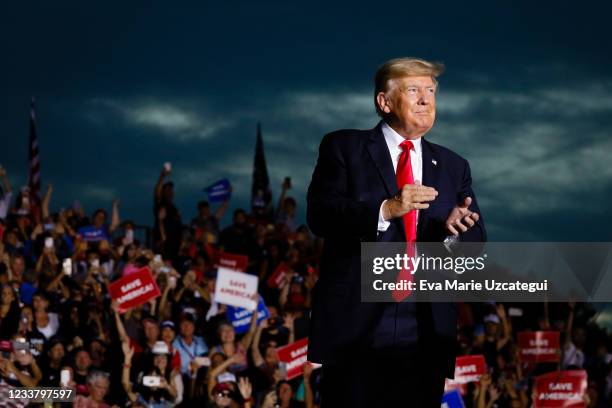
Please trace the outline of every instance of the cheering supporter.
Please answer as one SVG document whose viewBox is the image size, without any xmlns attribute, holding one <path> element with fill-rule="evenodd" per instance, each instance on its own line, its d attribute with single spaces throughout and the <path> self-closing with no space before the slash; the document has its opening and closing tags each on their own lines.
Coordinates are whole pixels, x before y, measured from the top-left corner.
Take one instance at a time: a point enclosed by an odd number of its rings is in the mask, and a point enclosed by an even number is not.
<svg viewBox="0 0 612 408">
<path fill-rule="evenodd" d="M 183 385 L 181 376 L 177 369 L 173 369 L 170 363 L 170 351 L 167 345 L 162 341 L 158 341 L 154 346 L 149 354 L 149 361 L 145 362 L 144 368 L 136 377 L 136 386 L 134 390 L 132 386 L 131 376 L 132 358 L 134 354 L 134 349 L 130 346 L 129 342 L 123 342 L 122 347 L 124 355 L 124 361 L 122 373 L 122 385 L 131 402 L 138 401 L 147 406 L 150 405 L 157 407 L 170 407 L 178 404 L 182 401 Z"/>
<path fill-rule="evenodd" d="M 105 399 L 109 390 L 110 382 L 108 373 L 100 371 L 92 371 L 87 378 L 87 396 L 83 395 L 79 395 L 74 399 L 74 408 L 88 408 L 92 407 L 101 408 L 109 408 L 110 406 L 106 403 Z"/>
<path fill-rule="evenodd" d="M 308 333 L 311 297 L 318 277 L 321 241 L 312 236 L 306 226 L 296 225 L 296 201 L 286 196 L 291 183 L 285 178 L 277 211 L 267 211 L 259 201 L 251 214 L 238 208 L 230 222 L 223 216 L 230 202 L 225 198 L 213 212 L 214 202 L 199 202 L 191 223 L 185 226 L 174 199 L 170 165 L 164 166 L 154 190 L 154 217 L 149 240 L 144 228 L 126 220 L 120 223 L 118 202 L 114 200 L 109 222 L 105 209 L 86 212 L 78 202 L 60 210 L 54 205 L 51 187 L 40 200 L 26 188 L 13 198 L 6 174 L 0 167 L 2 190 L 0 194 L 0 340 L 0 387 L 63 386 L 66 370 L 69 374 L 68 386 L 76 390 L 75 406 L 190 407 L 272 408 L 319 407 L 321 370 L 310 364 L 294 367 L 286 363 L 286 350 L 305 340 Z M 505 407 L 526 408 L 532 405 L 538 376 L 560 370 L 586 369 L 588 379 L 585 398 L 588 407 L 609 407 L 612 403 L 612 359 L 609 335 L 593 322 L 594 310 L 587 304 L 473 304 L 460 304 L 459 339 L 461 355 L 481 355 L 485 363 L 484 374 L 460 388 L 466 408 Z M 246 273 L 258 278 L 258 313 L 227 305 L 214 296 L 220 281 L 220 259 L 227 255 L 247 255 Z M 535 331 L 554 332 L 560 339 L 557 354 L 544 363 L 525 360 L 520 333 Z M 123 298 L 126 279 L 148 279 L 160 292 L 140 304 Z"/>
<path fill-rule="evenodd" d="M 17 387 L 34 387 L 40 383 L 43 376 L 42 372 L 35 359 L 29 351 L 27 342 L 22 338 L 18 338 L 13 342 L 6 340 L 0 341 L 0 371 L 1 381 L 10 385 Z"/>
<path fill-rule="evenodd" d="M 253 313 L 248 331 L 238 342 L 236 339 L 236 334 L 233 325 L 229 322 L 221 322 L 218 327 L 217 332 L 220 344 L 212 348 L 210 353 L 221 353 L 229 358 L 236 356 L 233 363 L 228 368 L 229 371 L 235 374 L 247 369 L 248 368 L 247 353 L 254 335 L 257 323 L 257 313 Z"/>
<path fill-rule="evenodd" d="M 179 334 L 173 342 L 172 346 L 179 352 L 181 361 L 181 372 L 186 376 L 190 377 L 192 373 L 192 364 L 197 364 L 197 358 L 205 356 L 208 352 L 208 348 L 203 338 L 203 337 L 195 335 L 195 319 L 193 315 L 190 311 L 184 311 L 180 317 L 179 330 Z"/>
</svg>

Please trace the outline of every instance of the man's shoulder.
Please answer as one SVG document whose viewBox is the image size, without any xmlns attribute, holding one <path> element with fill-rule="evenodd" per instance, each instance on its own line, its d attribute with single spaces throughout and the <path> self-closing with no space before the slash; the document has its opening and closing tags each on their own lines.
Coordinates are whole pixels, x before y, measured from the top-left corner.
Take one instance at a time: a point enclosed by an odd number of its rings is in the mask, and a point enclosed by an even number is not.
<svg viewBox="0 0 612 408">
<path fill-rule="evenodd" d="M 451 164 L 463 165 L 468 162 L 466 159 L 457 153 L 450 149 L 441 145 L 434 143 L 430 142 L 429 140 L 423 139 L 425 143 L 426 147 L 430 148 L 433 154 L 433 157 Z"/>
<path fill-rule="evenodd" d="M 328 133 L 324 136 L 322 140 L 321 145 L 333 145 L 340 146 L 349 144 L 352 145 L 356 143 L 362 143 L 368 140 L 369 136 L 371 136 L 375 129 L 340 129 L 332 132 Z"/>
</svg>

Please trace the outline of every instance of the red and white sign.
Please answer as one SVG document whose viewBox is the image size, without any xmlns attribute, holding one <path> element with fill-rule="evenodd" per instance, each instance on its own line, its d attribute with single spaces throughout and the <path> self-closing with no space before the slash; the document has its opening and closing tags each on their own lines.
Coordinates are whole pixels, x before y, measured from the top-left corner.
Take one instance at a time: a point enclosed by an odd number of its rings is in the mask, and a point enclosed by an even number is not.
<svg viewBox="0 0 612 408">
<path fill-rule="evenodd" d="M 282 289 L 285 283 L 285 280 L 289 272 L 288 266 L 282 261 L 276 268 L 271 276 L 268 278 L 267 283 L 268 287 Z"/>
<path fill-rule="evenodd" d="M 150 268 L 148 266 L 139 269 L 131 274 L 109 284 L 109 293 L 112 299 L 117 301 L 119 305 L 119 311 L 123 312 L 146 302 L 160 295 L 160 291 L 152 275 Z"/>
<path fill-rule="evenodd" d="M 559 332 L 555 331 L 538 331 L 534 332 L 519 332 L 518 336 L 519 358 L 521 362 L 539 363 L 542 362 L 558 362 L 560 357 L 560 341 Z"/>
<path fill-rule="evenodd" d="M 303 367 L 307 360 L 308 338 L 304 338 L 288 345 L 278 348 L 277 351 L 278 358 L 282 368 L 286 373 L 285 379 L 288 381 L 303 374 Z"/>
<path fill-rule="evenodd" d="M 217 263 L 217 267 L 221 267 L 237 271 L 241 271 L 245 272 L 247 270 L 248 260 L 248 256 L 244 255 L 236 254 L 225 252 L 220 252 Z"/>
<path fill-rule="evenodd" d="M 465 356 L 460 356 L 456 357 L 454 379 L 446 379 L 445 387 L 445 391 L 450 391 L 458 388 L 464 396 L 466 389 L 465 384 L 473 382 L 479 382 L 482 375 L 486 374 L 486 363 L 484 355 L 467 355 Z"/>
<path fill-rule="evenodd" d="M 549 373 L 536 377 L 535 381 L 533 397 L 533 408 L 561 407 L 566 408 L 585 408 L 586 406 L 584 399 L 587 387 L 587 374 L 585 370 L 571 370 L 567 371 L 560 371 Z"/>
<path fill-rule="evenodd" d="M 251 311 L 255 310 L 257 306 L 255 296 L 257 292 L 258 284 L 258 277 L 243 272 L 239 272 L 229 269 L 223 267 L 219 267 L 215 288 L 214 300 L 220 303 L 247 309 Z"/>
</svg>

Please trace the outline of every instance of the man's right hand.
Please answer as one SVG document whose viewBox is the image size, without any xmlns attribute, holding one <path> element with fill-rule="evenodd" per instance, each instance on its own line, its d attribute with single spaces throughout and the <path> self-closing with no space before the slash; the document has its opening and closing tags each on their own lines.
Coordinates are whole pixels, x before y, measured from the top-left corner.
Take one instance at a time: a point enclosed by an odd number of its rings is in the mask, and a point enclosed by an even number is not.
<svg viewBox="0 0 612 408">
<path fill-rule="evenodd" d="M 416 184 L 407 184 L 400 190 L 396 196 L 390 199 L 386 200 L 383 206 L 383 216 L 385 220 L 401 217 L 411 210 L 418 210 L 430 208 L 428 202 L 432 201 L 437 197 L 438 193 L 434 188 L 414 183 Z"/>
</svg>

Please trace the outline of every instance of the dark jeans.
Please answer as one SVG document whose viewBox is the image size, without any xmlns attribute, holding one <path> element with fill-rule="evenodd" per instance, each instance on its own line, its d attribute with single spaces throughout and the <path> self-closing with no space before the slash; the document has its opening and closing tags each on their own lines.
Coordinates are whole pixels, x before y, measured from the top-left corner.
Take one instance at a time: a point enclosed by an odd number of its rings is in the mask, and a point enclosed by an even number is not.
<svg viewBox="0 0 612 408">
<path fill-rule="evenodd" d="M 361 353 L 334 363 L 323 364 L 321 376 L 321 408 L 340 408 L 344 407 L 359 408 L 440 408 L 444 385 L 444 369 L 437 364 L 433 363 L 435 350 L 431 350 L 427 345 L 414 350 L 400 349 L 374 350 Z"/>
</svg>

